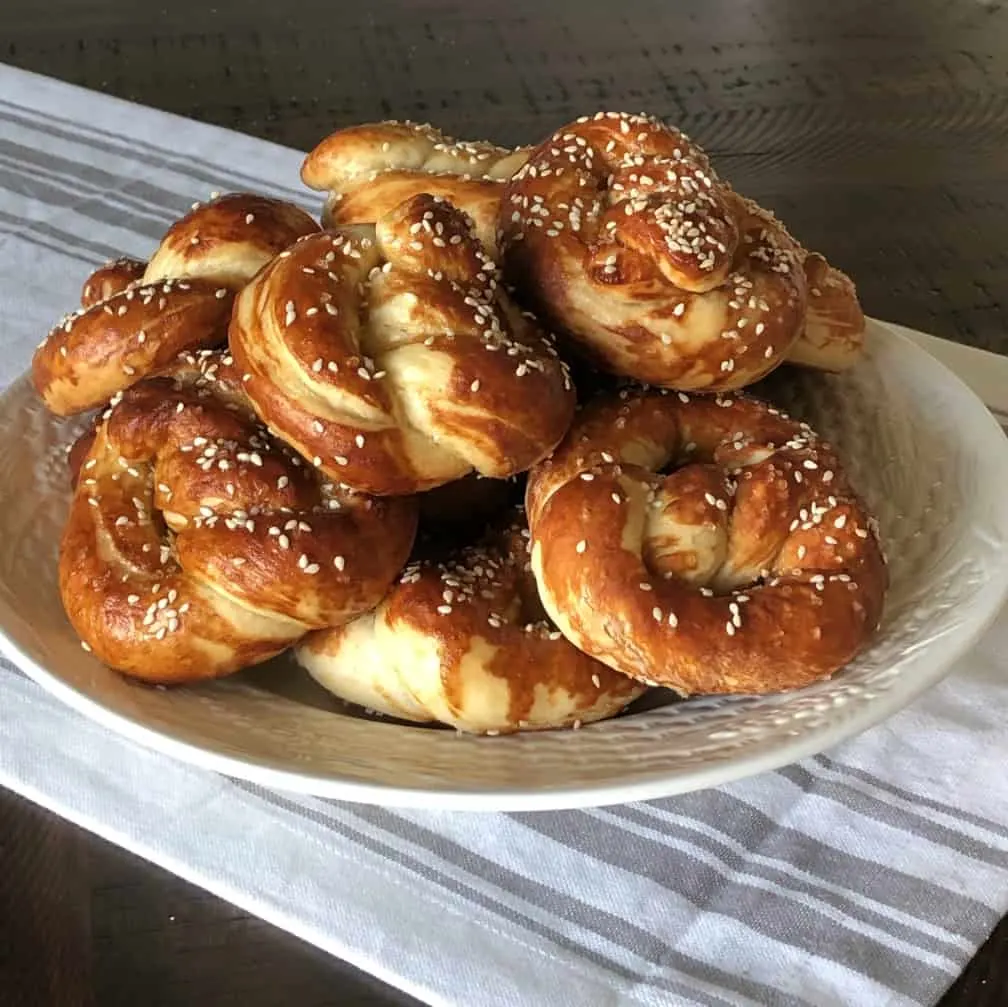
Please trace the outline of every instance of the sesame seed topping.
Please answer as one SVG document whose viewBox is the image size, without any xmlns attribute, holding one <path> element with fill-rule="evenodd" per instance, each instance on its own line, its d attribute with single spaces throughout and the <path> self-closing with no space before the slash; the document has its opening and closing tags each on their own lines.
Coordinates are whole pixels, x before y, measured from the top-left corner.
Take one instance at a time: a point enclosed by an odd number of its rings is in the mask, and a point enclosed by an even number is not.
<svg viewBox="0 0 1008 1007">
<path fill-rule="evenodd" d="M 586 551 L 587 545 L 586 540 L 581 539 L 576 545 L 575 549 L 578 554 L 582 554 Z"/>
</svg>

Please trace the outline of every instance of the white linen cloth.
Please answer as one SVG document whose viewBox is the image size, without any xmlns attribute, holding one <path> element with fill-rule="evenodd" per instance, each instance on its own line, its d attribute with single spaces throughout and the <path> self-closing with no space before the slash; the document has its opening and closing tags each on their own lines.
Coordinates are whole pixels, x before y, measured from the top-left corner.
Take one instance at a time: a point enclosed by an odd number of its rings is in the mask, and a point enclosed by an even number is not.
<svg viewBox="0 0 1008 1007">
<path fill-rule="evenodd" d="M 132 744 L 72 712 L 9 665 L 0 666 L 0 783 L 432 1004 L 505 1005 L 889 1005 L 934 1004 L 1008 910 L 1008 618 L 1004 616 L 944 682 L 885 723 L 819 757 L 738 783 L 672 799 L 586 811 L 510 815 L 387 810 L 274 793 L 185 765 Z M 89 267 L 115 254 L 147 255 L 168 222 L 211 191 L 247 188 L 279 194 L 317 211 L 319 199 L 299 186 L 300 153 L 0 66 L 0 385 L 26 369 L 35 343 L 75 300 Z M 1008 360 L 932 343 L 980 389 L 1008 389 Z"/>
</svg>

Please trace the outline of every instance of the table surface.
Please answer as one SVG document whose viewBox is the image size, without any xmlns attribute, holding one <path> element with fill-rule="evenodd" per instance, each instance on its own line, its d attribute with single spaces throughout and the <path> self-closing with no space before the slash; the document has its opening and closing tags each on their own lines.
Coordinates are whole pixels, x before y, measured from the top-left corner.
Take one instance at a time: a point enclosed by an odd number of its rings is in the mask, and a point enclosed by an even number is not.
<svg viewBox="0 0 1008 1007">
<path fill-rule="evenodd" d="M 4 0 L 0 60 L 104 92 L 307 150 L 338 125 L 387 117 L 427 120 L 458 136 L 516 143 L 537 140 L 567 119 L 601 109 L 642 111 L 667 117 L 700 141 L 712 154 L 719 170 L 742 190 L 773 207 L 803 242 L 822 251 L 856 279 L 866 311 L 960 342 L 1007 353 L 1008 229 L 1008 6 L 996 0 L 705 0 L 622 0 L 617 4 L 595 0 L 397 0 L 353 6 L 319 0 L 271 5 L 240 0 L 177 0 L 167 7 L 115 0 Z M 944 1007 L 1008 1002 L 1008 923 L 1006 919 L 943 1002 Z M 305 951 L 276 934 L 271 995 L 267 979 L 241 993 L 247 1007 L 268 1001 L 305 969 Z M 307 1005 L 354 1000 L 306 990 L 296 1001 Z M 236 964 L 227 946 L 218 947 L 217 969 L 225 976 Z M 352 981 L 350 972 L 333 962 L 333 982 Z M 175 968 L 188 968 L 181 952 Z"/>
</svg>

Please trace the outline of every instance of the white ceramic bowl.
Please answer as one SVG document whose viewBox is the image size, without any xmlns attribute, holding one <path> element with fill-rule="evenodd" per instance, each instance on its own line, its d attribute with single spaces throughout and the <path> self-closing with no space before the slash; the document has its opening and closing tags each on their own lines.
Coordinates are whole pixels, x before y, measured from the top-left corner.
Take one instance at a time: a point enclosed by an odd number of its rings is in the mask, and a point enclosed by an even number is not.
<svg viewBox="0 0 1008 1007">
<path fill-rule="evenodd" d="M 0 399 L 0 641 L 7 657 L 74 708 L 141 743 L 193 763 L 272 787 L 371 803 L 491 810 L 563 808 L 651 798 L 697 789 L 767 770 L 825 749 L 887 717 L 939 680 L 993 620 L 1008 593 L 1008 440 L 975 394 L 925 351 L 881 323 L 871 322 L 866 360 L 842 377 L 793 371 L 773 377 L 766 389 L 775 400 L 834 442 L 855 484 L 878 516 L 890 564 L 891 586 L 882 627 L 871 648 L 833 679 L 786 695 L 687 700 L 573 731 L 484 738 L 366 718 L 339 705 L 286 657 L 213 684 L 167 691 L 129 682 L 83 652 L 63 613 L 57 591 L 57 545 L 70 491 L 63 449 L 77 429 L 46 414 L 24 378 Z"/>
</svg>

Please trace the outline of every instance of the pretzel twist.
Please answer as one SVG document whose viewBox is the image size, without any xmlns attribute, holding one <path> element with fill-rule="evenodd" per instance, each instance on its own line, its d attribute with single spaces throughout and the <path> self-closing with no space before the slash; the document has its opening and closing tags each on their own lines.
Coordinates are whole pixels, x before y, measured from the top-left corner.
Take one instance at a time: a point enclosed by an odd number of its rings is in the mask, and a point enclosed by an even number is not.
<svg viewBox="0 0 1008 1007">
<path fill-rule="evenodd" d="M 250 411 L 229 358 L 213 354 L 176 364 L 171 377 L 152 378 L 120 394 L 103 416 L 80 470 L 60 553 L 60 589 L 65 609 L 80 638 L 103 662 L 129 675 L 156 682 L 175 683 L 220 676 L 275 655 L 312 629 L 341 623 L 376 605 L 408 558 L 416 527 L 415 504 L 407 500 L 377 501 L 338 489 L 269 435 Z"/>
<path fill-rule="evenodd" d="M 744 399 L 628 391 L 586 407 L 553 457 L 530 474 L 526 500 L 533 537 L 532 564 L 546 610 L 569 640 L 586 652 L 627 675 L 689 695 L 701 693 L 762 693 L 801 686 L 832 674 L 853 658 L 878 627 L 888 578 L 873 521 L 847 481 L 831 449 L 809 429 L 764 404 Z"/>
<path fill-rule="evenodd" d="M 388 121 L 354 126 L 336 131 L 319 143 L 305 158 L 300 175 L 308 187 L 328 192 L 322 220 L 327 228 L 373 223 L 408 199 L 425 192 L 442 198 L 464 211 L 472 219 L 478 239 L 491 254 L 495 254 L 496 220 L 503 185 L 524 162 L 530 148 L 509 149 L 486 142 L 468 142 L 450 138 L 428 124 Z"/>
<path fill-rule="evenodd" d="M 561 440 L 573 416 L 574 392 L 565 368 L 543 332 L 498 289 L 495 270 L 458 210 L 431 196 L 417 196 L 379 220 L 377 227 L 309 237 L 275 259 L 238 295 L 230 331 L 231 352 L 248 377 L 245 388 L 263 421 L 331 477 L 374 494 L 412 493 L 458 479 L 474 470 L 500 479 L 525 470 L 545 456 Z"/>
<path fill-rule="evenodd" d="M 278 252 L 303 235 L 320 230 L 309 216 L 290 203 L 241 193 L 222 196 L 205 205 L 199 205 L 170 227 L 148 263 L 122 258 L 102 266 L 89 277 L 81 294 L 82 309 L 60 321 L 38 348 L 32 362 L 34 384 L 50 411 L 67 416 L 105 404 L 116 392 L 165 369 L 181 351 L 223 343 L 235 292 Z"/>
<path fill-rule="evenodd" d="M 525 521 L 518 519 L 480 545 L 458 550 L 444 562 L 428 560 L 411 563 L 378 608 L 338 629 L 310 633 L 296 648 L 296 657 L 315 679 L 339 697 L 387 715 L 414 721 L 436 721 L 466 732 L 492 734 L 575 726 L 613 716 L 645 690 L 641 685 L 581 653 L 561 636 L 543 613 L 529 567 Z"/>
<path fill-rule="evenodd" d="M 659 386 L 713 391 L 739 388 L 764 376 L 785 358 L 803 329 L 808 291 L 801 263 L 786 232 L 756 206 L 734 198 L 714 173 L 704 152 L 678 131 L 648 117 L 601 112 L 564 127 L 539 146 L 507 185 L 499 216 L 504 273 L 547 323 L 569 336 L 580 351 L 603 368 Z"/>
</svg>

